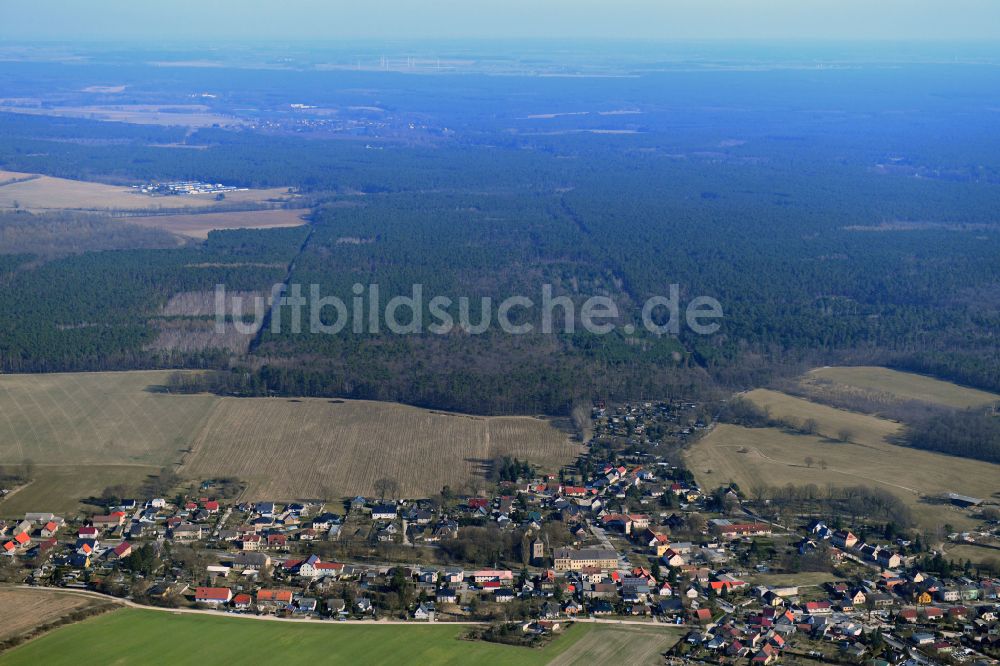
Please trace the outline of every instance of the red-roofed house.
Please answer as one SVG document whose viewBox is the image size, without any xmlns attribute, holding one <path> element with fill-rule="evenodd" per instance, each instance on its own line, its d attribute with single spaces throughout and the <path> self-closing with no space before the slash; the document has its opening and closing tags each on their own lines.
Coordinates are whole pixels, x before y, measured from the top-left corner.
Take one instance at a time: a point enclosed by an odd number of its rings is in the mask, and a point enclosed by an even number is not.
<svg viewBox="0 0 1000 666">
<path fill-rule="evenodd" d="M 806 613 L 815 615 L 816 614 L 828 614 L 832 612 L 832 604 L 827 601 L 817 601 L 815 602 L 808 602 L 804 604 L 804 609 Z"/>
<path fill-rule="evenodd" d="M 334 576 L 338 576 L 343 571 L 344 567 L 343 563 L 320 562 L 314 565 L 317 577 Z"/>
<path fill-rule="evenodd" d="M 778 657 L 778 650 L 770 644 L 765 644 L 754 656 L 751 661 L 754 664 L 760 664 L 765 666 L 774 662 Z"/>
<path fill-rule="evenodd" d="M 212 605 L 217 605 L 229 602 L 232 598 L 232 592 L 229 588 L 211 587 L 197 587 L 195 593 L 195 599 L 196 603 L 202 603 Z"/>
<path fill-rule="evenodd" d="M 772 534 L 773 530 L 769 524 L 765 523 L 744 523 L 742 524 L 736 524 L 720 525 L 715 528 L 718 533 L 722 538 L 733 539 L 752 536 L 763 536 Z"/>
<path fill-rule="evenodd" d="M 92 520 L 94 527 L 101 528 L 112 528 L 120 526 L 122 523 L 124 518 L 124 514 L 116 515 L 111 514 L 107 515 L 96 515 L 92 517 Z"/>
<path fill-rule="evenodd" d="M 938 620 L 944 617 L 945 613 L 943 609 L 933 606 L 923 608 L 923 614 L 927 620 Z"/>
<path fill-rule="evenodd" d="M 853 548 L 858 542 L 858 537 L 849 531 L 839 530 L 833 533 L 831 540 L 834 544 L 840 548 L 847 549 Z"/>
<path fill-rule="evenodd" d="M 706 608 L 699 608 L 692 613 L 694 619 L 698 622 L 703 623 L 707 623 L 711 621 L 712 617 L 711 611 Z"/>
<path fill-rule="evenodd" d="M 293 594 L 290 590 L 262 589 L 257 592 L 256 598 L 256 602 L 259 609 L 264 610 L 274 609 L 288 605 L 292 602 Z"/>
<path fill-rule="evenodd" d="M 124 541 L 114 548 L 110 556 L 114 559 L 122 559 L 130 555 L 132 551 L 132 545 Z"/>
<path fill-rule="evenodd" d="M 494 581 L 513 582 L 513 572 L 509 570 L 503 570 L 485 569 L 483 570 L 475 571 L 472 575 L 474 582 L 481 583 L 489 581 Z"/>
</svg>

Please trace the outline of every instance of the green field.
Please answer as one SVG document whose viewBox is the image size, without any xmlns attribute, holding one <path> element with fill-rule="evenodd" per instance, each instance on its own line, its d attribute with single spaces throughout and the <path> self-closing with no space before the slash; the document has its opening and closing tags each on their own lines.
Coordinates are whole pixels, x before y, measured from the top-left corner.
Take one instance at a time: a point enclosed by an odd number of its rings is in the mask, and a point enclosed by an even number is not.
<svg viewBox="0 0 1000 666">
<path fill-rule="evenodd" d="M 575 625 L 543 649 L 520 648 L 462 639 L 469 628 L 455 625 L 418 626 L 330 625 L 301 624 L 124 609 L 59 629 L 0 656 L 0 666 L 32 665 L 76 666 L 82 663 L 109 665 L 141 664 L 177 666 L 187 664 L 202 666 L 237 663 L 264 664 L 474 664 L 478 666 L 547 664 L 590 634 L 593 625 Z"/>
<path fill-rule="evenodd" d="M 588 626 L 587 633 L 549 663 L 553 666 L 582 666 L 594 664 L 615 663 L 634 665 L 651 665 L 663 663 L 662 654 L 674 646 L 686 632 L 686 629 L 654 624 L 648 626 L 601 624 Z"/>
<path fill-rule="evenodd" d="M 159 473 L 159 467 L 135 465 L 94 465 L 88 466 L 36 465 L 33 474 L 33 481 L 17 490 L 0 503 L 0 516 L 18 517 L 27 512 L 40 511 L 66 515 L 72 514 L 81 508 L 82 500 L 93 497 L 100 497 L 103 490 L 109 486 L 123 485 L 129 487 L 137 487 L 149 476 Z"/>
</svg>

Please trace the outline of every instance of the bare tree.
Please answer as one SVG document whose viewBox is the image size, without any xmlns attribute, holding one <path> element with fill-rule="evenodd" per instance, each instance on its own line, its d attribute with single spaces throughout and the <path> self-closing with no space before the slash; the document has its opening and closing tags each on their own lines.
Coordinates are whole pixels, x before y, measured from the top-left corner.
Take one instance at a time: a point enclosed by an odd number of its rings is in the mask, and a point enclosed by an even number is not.
<svg viewBox="0 0 1000 666">
<path fill-rule="evenodd" d="M 380 497 L 380 501 L 384 501 L 387 496 L 394 499 L 399 491 L 399 484 L 395 479 L 389 478 L 382 478 L 375 481 L 374 488 Z"/>
<path fill-rule="evenodd" d="M 707 519 L 701 513 L 691 513 L 686 518 L 687 525 L 690 531 L 695 532 L 702 532 L 707 526 Z"/>
<path fill-rule="evenodd" d="M 572 407 L 571 416 L 574 425 L 578 432 L 581 441 L 586 442 L 590 440 L 593 428 L 593 421 L 591 417 L 591 411 L 589 406 L 583 403 L 578 403 Z"/>
</svg>

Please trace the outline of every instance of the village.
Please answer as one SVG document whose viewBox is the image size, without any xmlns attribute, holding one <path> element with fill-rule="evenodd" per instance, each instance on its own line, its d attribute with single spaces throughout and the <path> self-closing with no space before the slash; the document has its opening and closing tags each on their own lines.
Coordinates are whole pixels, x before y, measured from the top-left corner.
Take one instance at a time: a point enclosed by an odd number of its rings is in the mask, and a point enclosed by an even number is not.
<svg viewBox="0 0 1000 666">
<path fill-rule="evenodd" d="M 1000 653 L 1000 579 L 970 564 L 955 563 L 890 522 L 802 499 L 781 498 L 734 487 L 699 488 L 680 454 L 683 444 L 711 428 L 710 419 L 695 402 L 648 402 L 592 407 L 592 436 L 585 456 L 557 474 L 541 474 L 522 461 L 506 459 L 495 464 L 492 491 L 468 497 L 443 489 L 438 498 L 394 498 L 391 483 L 380 497 L 353 497 L 340 502 L 298 501 L 242 501 L 206 479 L 195 494 L 136 498 L 108 497 L 104 511 L 72 518 L 38 511 L 0 521 L 0 570 L 6 583 L 90 590 L 151 606 L 208 609 L 231 614 L 266 615 L 317 621 L 483 622 L 497 631 L 484 631 L 483 638 L 521 644 L 550 639 L 574 621 L 641 622 L 678 628 L 685 636 L 663 659 L 680 663 L 869 663 L 873 664 L 996 663 Z M 957 495 L 944 499 L 977 516 L 979 500 Z M 997 536 L 998 522 L 983 517 L 982 532 Z"/>
<path fill-rule="evenodd" d="M 248 188 L 216 183 L 207 183 L 199 181 L 174 181 L 161 183 L 153 182 L 142 185 L 136 185 L 131 187 L 143 194 L 153 196 L 175 196 L 205 194 L 223 195 L 230 192 L 247 191 Z"/>
</svg>

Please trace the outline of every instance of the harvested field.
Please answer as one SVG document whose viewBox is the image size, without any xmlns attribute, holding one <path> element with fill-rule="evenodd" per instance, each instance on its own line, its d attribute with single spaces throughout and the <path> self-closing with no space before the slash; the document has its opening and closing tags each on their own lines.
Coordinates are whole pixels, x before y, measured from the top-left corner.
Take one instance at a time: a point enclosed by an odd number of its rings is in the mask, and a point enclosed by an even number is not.
<svg viewBox="0 0 1000 666">
<path fill-rule="evenodd" d="M 822 382 L 844 390 L 854 389 L 893 396 L 900 401 L 915 400 L 960 409 L 985 405 L 1000 401 L 1000 395 L 961 386 L 918 374 L 901 372 L 881 367 L 858 366 L 854 367 L 829 367 L 816 369 L 807 374 L 802 380 L 805 384 Z"/>
<path fill-rule="evenodd" d="M 65 618 L 75 612 L 98 607 L 111 607 L 115 604 L 81 595 L 64 592 L 42 592 L 35 590 L 0 588 L 0 609 L 17 609 L 16 612 L 3 612 L 4 621 L 0 625 L 0 642 L 19 636 L 24 636 L 40 628 Z"/>
<path fill-rule="evenodd" d="M 795 423 L 801 424 L 810 419 L 814 420 L 818 427 L 817 434 L 833 439 L 841 439 L 842 435 L 851 435 L 845 439 L 855 443 L 869 445 L 881 445 L 898 436 L 902 427 L 899 423 L 885 419 L 826 406 L 778 392 L 764 389 L 757 389 L 744 395 L 745 398 L 764 408 L 768 409 L 771 416 Z"/>
<path fill-rule="evenodd" d="M 672 648 L 683 636 L 684 630 L 663 625 L 652 624 L 648 627 L 636 625 L 604 625 L 600 624 L 589 627 L 589 631 L 580 639 L 559 656 L 549 662 L 549 666 L 563 666 L 608 663 L 635 664 L 663 664 L 662 654 Z"/>
<path fill-rule="evenodd" d="M 221 204 L 211 195 L 165 196 L 156 197 L 143 194 L 128 187 L 16 172 L 0 171 L 0 186 L 0 209 L 13 209 L 16 203 L 21 209 L 32 211 L 70 210 L 106 211 L 119 210 L 189 210 L 195 208 L 218 208 Z M 290 196 L 284 187 L 226 193 L 225 204 L 261 203 L 273 200 L 288 200 Z"/>
<path fill-rule="evenodd" d="M 828 486 L 868 485 L 890 490 L 910 506 L 919 525 L 934 532 L 947 522 L 960 529 L 976 524 L 970 513 L 941 502 L 938 498 L 947 491 L 995 500 L 1000 497 L 1000 466 L 896 445 L 903 426 L 896 421 L 851 410 L 898 413 L 904 418 L 930 410 L 976 406 L 991 403 L 1000 397 L 919 375 L 875 367 L 829 367 L 810 371 L 788 390 L 805 392 L 809 400 L 770 390 L 757 389 L 742 396 L 769 411 L 770 415 L 800 428 L 807 420 L 815 421 L 815 435 L 798 434 L 774 428 L 751 429 L 722 424 L 688 451 L 688 462 L 699 481 L 710 488 L 732 480 L 747 489 L 760 485 L 777 486 L 814 484 L 821 488 Z M 839 409 L 815 401 L 844 405 L 850 409 Z"/>
<path fill-rule="evenodd" d="M 212 395 L 166 394 L 162 388 L 173 371 L 44 374 L 40 375 L 0 375 L 0 464 L 21 465 L 32 460 L 31 482 L 0 503 L 0 514 L 12 516 L 30 509 L 67 513 L 77 510 L 81 499 L 96 496 L 108 485 L 138 485 L 161 467 L 183 463 L 181 474 L 200 477 L 237 476 L 248 482 L 251 496 L 278 499 L 334 497 L 373 493 L 375 480 L 393 477 L 404 495 L 433 495 L 447 484 L 457 490 L 480 487 L 493 459 L 508 454 L 554 471 L 574 458 L 582 449 L 547 420 L 527 417 L 479 417 L 442 413 L 389 403 L 316 399 L 222 398 Z"/>
<path fill-rule="evenodd" d="M 296 227 L 306 224 L 305 211 L 301 209 L 271 209 L 265 210 L 206 213 L 130 217 L 122 219 L 124 222 L 140 226 L 156 228 L 185 236 L 202 239 L 207 238 L 210 231 L 225 229 L 262 229 Z"/>
<path fill-rule="evenodd" d="M 395 480 L 403 497 L 436 495 L 446 484 L 457 490 L 480 484 L 493 459 L 503 455 L 527 459 L 545 469 L 554 470 L 573 459 L 582 449 L 546 420 L 527 417 L 477 417 L 436 412 L 396 404 L 355 401 L 224 398 L 194 444 L 194 451 L 180 473 L 192 477 L 235 476 L 250 483 L 245 497 L 281 499 L 373 495 L 376 480 L 387 478 Z"/>
<path fill-rule="evenodd" d="M 932 530 L 947 522 L 959 527 L 975 525 L 967 512 L 933 500 L 945 492 L 954 492 L 987 498 L 1000 491 L 1000 466 L 889 444 L 861 444 L 837 442 L 822 437 L 794 434 L 771 428 L 746 428 L 722 423 L 689 450 L 686 460 L 699 483 L 709 489 L 733 481 L 746 490 L 759 485 L 777 486 L 815 484 L 821 489 L 830 484 L 835 486 L 866 485 L 881 487 L 896 494 L 913 509 L 914 516 L 921 526 Z M 806 464 L 806 458 L 812 458 L 815 463 L 811 467 Z"/>
<path fill-rule="evenodd" d="M 174 462 L 193 439 L 218 398 L 210 395 L 168 395 L 156 390 L 168 380 L 171 371 L 138 371 L 134 372 L 0 375 L 0 464 L 21 463 L 30 459 L 39 464 L 49 462 L 61 465 L 83 465 L 134 464 L 158 466 Z"/>
<path fill-rule="evenodd" d="M 172 372 L 168 370 L 106 373 L 64 373 L 44 375 L 0 375 L 0 465 L 30 463 L 32 482 L 20 488 L 0 503 L 0 515 L 13 516 L 29 511 L 48 511 L 71 514 L 80 509 L 81 499 L 98 496 L 105 487 L 120 484 L 136 487 L 162 467 L 177 462 L 219 398 L 208 395 L 181 396 L 157 392 Z"/>
</svg>

